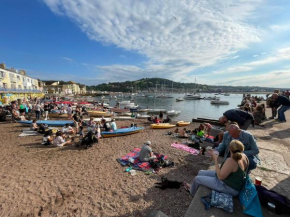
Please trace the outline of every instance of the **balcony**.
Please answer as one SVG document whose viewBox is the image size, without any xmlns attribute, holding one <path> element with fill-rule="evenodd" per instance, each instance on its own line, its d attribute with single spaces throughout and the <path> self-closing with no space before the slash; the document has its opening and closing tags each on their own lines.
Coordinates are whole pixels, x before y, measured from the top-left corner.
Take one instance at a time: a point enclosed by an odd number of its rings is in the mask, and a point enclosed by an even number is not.
<svg viewBox="0 0 290 217">
<path fill-rule="evenodd" d="M 14 83 L 18 82 L 16 81 L 18 80 L 14 77 L 10 77 L 10 81 Z"/>
<path fill-rule="evenodd" d="M 43 91 L 38 90 L 24 89 L 12 88 L 8 88 L 0 87 L 0 92 L 3 93 L 42 93 Z"/>
</svg>

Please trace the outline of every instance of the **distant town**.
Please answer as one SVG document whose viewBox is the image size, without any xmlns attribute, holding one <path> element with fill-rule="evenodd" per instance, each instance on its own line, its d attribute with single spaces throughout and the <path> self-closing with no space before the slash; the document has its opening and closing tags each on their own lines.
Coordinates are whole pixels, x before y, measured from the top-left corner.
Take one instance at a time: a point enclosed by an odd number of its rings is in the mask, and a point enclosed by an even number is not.
<svg viewBox="0 0 290 217">
<path fill-rule="evenodd" d="M 31 94 L 64 95 L 104 94 L 111 92 L 145 92 L 167 92 L 180 93 L 203 92 L 215 92 L 248 93 L 254 92 L 257 93 L 263 93 L 272 92 L 277 88 L 243 86 L 217 86 L 194 83 L 185 83 L 175 82 L 167 79 L 159 78 L 144 78 L 136 81 L 112 82 L 89 86 L 72 81 L 42 80 L 30 77 L 25 70 L 11 68 L 7 68 L 5 64 L 1 62 L 0 67 L 0 93 L 2 98 L 6 94 Z M 285 88 L 280 91 L 286 90 Z"/>
</svg>

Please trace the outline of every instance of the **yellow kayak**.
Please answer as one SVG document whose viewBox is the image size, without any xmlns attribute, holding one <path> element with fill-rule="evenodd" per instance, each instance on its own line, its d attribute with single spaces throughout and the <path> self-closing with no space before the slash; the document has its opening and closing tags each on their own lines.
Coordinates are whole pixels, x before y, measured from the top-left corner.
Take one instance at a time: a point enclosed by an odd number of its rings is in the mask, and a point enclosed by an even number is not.
<svg viewBox="0 0 290 217">
<path fill-rule="evenodd" d="M 176 125 L 177 126 L 181 127 L 190 125 L 190 122 L 180 121 L 178 121 Z"/>
<path fill-rule="evenodd" d="M 175 127 L 177 125 L 168 124 L 170 123 L 160 123 L 158 124 L 151 124 L 151 128 L 154 129 L 166 129 Z"/>
<path fill-rule="evenodd" d="M 88 114 L 93 117 L 98 117 L 102 116 L 107 117 L 112 116 L 112 114 L 106 112 L 100 111 L 88 111 Z"/>
<path fill-rule="evenodd" d="M 49 116 L 51 118 L 68 118 L 68 115 L 67 114 L 53 113 L 49 113 L 48 117 Z"/>
</svg>

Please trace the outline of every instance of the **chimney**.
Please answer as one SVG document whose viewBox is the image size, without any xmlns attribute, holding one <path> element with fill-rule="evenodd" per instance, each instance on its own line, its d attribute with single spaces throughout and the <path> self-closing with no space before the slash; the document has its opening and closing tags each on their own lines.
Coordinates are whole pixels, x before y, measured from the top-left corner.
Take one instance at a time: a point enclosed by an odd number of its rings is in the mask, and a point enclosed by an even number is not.
<svg viewBox="0 0 290 217">
<path fill-rule="evenodd" d="M 0 66 L 0 68 L 5 69 L 6 69 L 6 64 L 5 63 L 1 63 Z"/>
</svg>

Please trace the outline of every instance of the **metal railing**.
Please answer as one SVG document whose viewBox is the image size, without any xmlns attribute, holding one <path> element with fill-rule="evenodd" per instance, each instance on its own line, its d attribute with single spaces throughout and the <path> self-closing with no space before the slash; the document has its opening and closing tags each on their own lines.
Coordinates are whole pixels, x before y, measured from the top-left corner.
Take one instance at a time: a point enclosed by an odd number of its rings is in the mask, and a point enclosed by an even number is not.
<svg viewBox="0 0 290 217">
<path fill-rule="evenodd" d="M 0 87 L 0 92 L 10 92 L 25 93 L 41 93 L 44 92 L 39 90 L 33 89 L 26 89 L 12 88 L 8 88 Z"/>
</svg>

